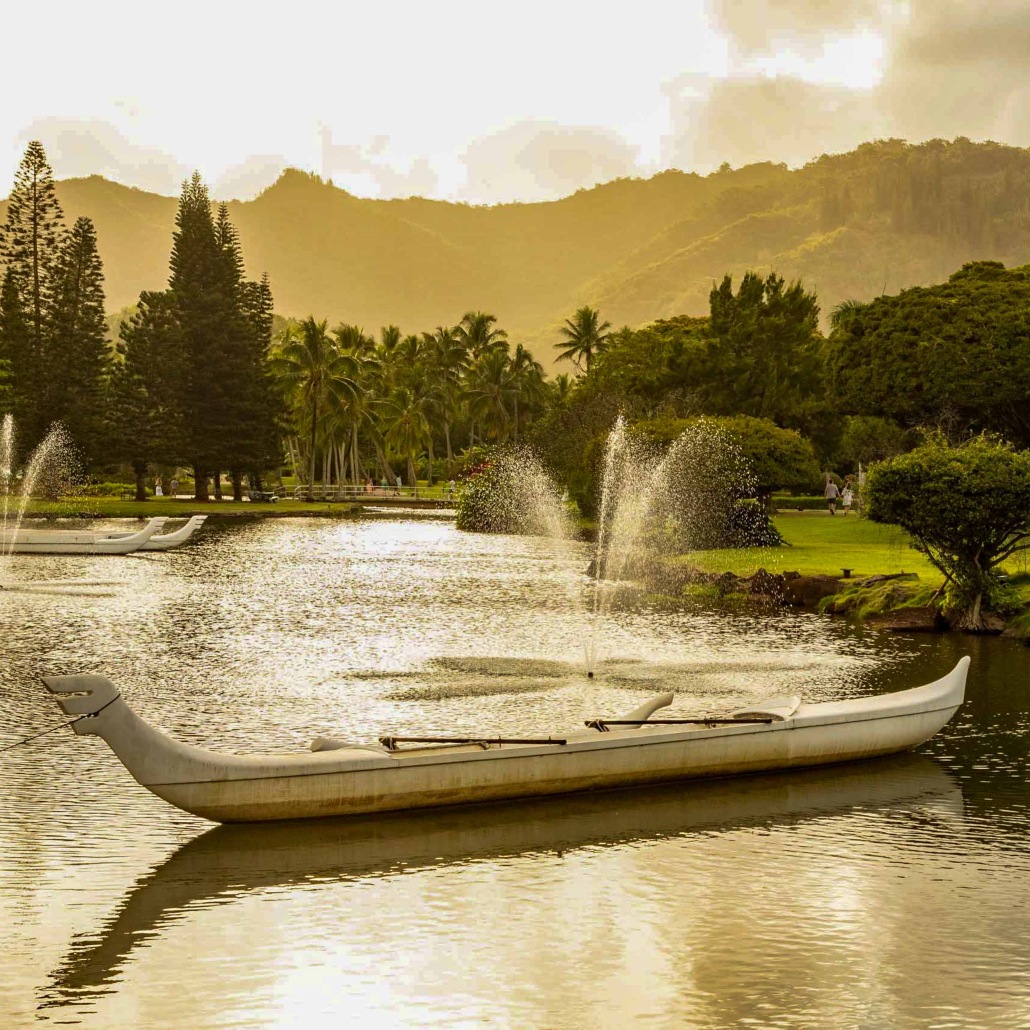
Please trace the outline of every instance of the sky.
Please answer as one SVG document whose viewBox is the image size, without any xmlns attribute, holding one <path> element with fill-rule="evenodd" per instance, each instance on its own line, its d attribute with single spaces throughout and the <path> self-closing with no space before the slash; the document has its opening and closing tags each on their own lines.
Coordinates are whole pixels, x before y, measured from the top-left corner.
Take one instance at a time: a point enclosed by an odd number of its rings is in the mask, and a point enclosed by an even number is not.
<svg viewBox="0 0 1030 1030">
<path fill-rule="evenodd" d="M 552 199 L 612 178 L 676 168 L 700 172 L 767 159 L 797 166 L 821 153 L 845 151 L 868 139 L 898 137 L 913 141 L 960 136 L 1030 146 L 1030 4 L 1025 0 L 703 0 L 519 0 L 397 0 L 275 3 L 212 0 L 198 8 L 156 0 L 50 0 L 42 27 L 38 5 L 17 5 L 4 12 L 5 52 L 0 68 L 0 176 L 15 169 L 28 139 L 42 139 L 58 178 L 94 174 L 171 196 L 196 168 L 219 199 L 249 199 L 271 184 L 286 166 L 310 170 L 363 197 L 427 196 L 478 203 Z"/>
</svg>

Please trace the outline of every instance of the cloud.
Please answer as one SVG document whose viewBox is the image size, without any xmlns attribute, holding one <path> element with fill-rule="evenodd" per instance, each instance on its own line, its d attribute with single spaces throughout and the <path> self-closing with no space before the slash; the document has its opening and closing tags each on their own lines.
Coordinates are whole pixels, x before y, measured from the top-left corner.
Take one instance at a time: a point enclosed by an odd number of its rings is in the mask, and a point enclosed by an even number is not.
<svg viewBox="0 0 1030 1030">
<path fill-rule="evenodd" d="M 767 159 L 797 165 L 820 154 L 845 151 L 874 138 L 900 137 L 913 141 L 964 136 L 1030 146 L 1030 6 L 1023 0 L 998 0 L 976 4 L 963 0 L 911 0 L 905 8 L 875 0 L 713 0 L 708 9 L 714 25 L 729 37 L 735 54 L 728 76 L 718 79 L 686 74 L 666 84 L 671 129 L 663 144 L 663 164 L 707 172 L 725 160 L 735 165 Z M 866 39 L 873 29 L 882 41 L 882 72 L 868 88 L 829 85 L 803 77 L 815 62 L 825 66 L 835 47 Z M 759 74 L 760 56 L 775 53 L 800 55 L 797 73 Z"/>
<path fill-rule="evenodd" d="M 602 128 L 561 126 L 553 122 L 526 120 L 475 140 L 467 146 L 462 159 L 467 169 L 467 181 L 463 191 L 464 198 L 476 202 L 551 200 L 616 177 L 640 174 L 636 150 L 615 131 Z"/>
<path fill-rule="evenodd" d="M 990 138 L 1016 145 L 1030 145 L 1030 7 L 1022 1 L 994 0 L 989 4 L 970 4 L 956 0 L 913 0 L 910 20 L 893 41 L 888 65 L 878 90 L 884 120 L 896 134 L 914 139 L 963 135 L 981 139 Z"/>
<path fill-rule="evenodd" d="M 714 27 L 725 34 L 737 50 L 747 54 L 772 52 L 777 44 L 788 40 L 802 52 L 820 50 L 827 36 L 848 36 L 863 28 L 880 26 L 890 6 L 881 0 L 711 0 L 708 9 Z"/>
<path fill-rule="evenodd" d="M 875 101 L 868 91 L 814 84 L 795 78 L 742 77 L 713 81 L 703 93 L 691 79 L 669 89 L 671 115 L 679 130 L 667 141 L 663 156 L 669 165 L 706 172 L 725 161 L 735 166 L 762 160 L 798 165 L 818 154 L 846 151 L 879 134 Z"/>
<path fill-rule="evenodd" d="M 34 119 L 18 136 L 22 143 L 36 138 L 43 143 L 56 177 L 65 178 L 98 174 L 112 180 L 162 194 L 173 195 L 178 194 L 182 181 L 190 175 L 190 170 L 165 151 L 132 142 L 114 126 L 104 120 L 47 116 Z"/>
<path fill-rule="evenodd" d="M 377 136 L 363 144 L 339 144 L 334 142 L 332 130 L 324 125 L 321 130 L 322 146 L 322 177 L 355 192 L 387 198 L 417 196 L 433 197 L 438 187 L 438 178 L 427 158 L 419 157 L 411 161 L 406 168 L 397 167 L 389 152 L 390 138 L 384 135 Z"/>
<path fill-rule="evenodd" d="M 253 155 L 225 170 L 216 180 L 211 189 L 212 197 L 218 200 L 245 200 L 252 199 L 277 180 L 288 163 L 285 156 L 278 155 Z"/>
</svg>

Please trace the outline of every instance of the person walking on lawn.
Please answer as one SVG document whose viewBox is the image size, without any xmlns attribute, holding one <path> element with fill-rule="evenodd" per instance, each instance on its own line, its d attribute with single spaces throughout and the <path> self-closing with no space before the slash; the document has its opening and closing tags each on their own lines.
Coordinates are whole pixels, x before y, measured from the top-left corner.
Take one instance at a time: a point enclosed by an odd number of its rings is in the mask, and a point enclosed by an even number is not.
<svg viewBox="0 0 1030 1030">
<path fill-rule="evenodd" d="M 824 492 L 824 496 L 827 501 L 829 510 L 831 516 L 835 515 L 837 500 L 839 493 L 838 487 L 832 480 L 828 478 Z"/>
</svg>

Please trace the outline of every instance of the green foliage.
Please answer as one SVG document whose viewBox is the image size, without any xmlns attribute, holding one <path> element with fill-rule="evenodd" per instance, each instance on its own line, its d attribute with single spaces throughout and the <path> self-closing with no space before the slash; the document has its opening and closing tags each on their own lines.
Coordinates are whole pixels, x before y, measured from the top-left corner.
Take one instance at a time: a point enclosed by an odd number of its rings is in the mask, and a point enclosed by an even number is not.
<svg viewBox="0 0 1030 1030">
<path fill-rule="evenodd" d="M 942 285 L 913 289 L 854 307 L 830 337 L 829 365 L 832 384 L 842 409 L 858 414 L 882 416 L 904 425 L 936 425 L 954 437 L 986 429 L 997 432 L 1022 447 L 1030 446 L 1030 336 L 1030 266 L 1006 269 L 999 262 L 984 261 L 967 264 Z"/>
<path fill-rule="evenodd" d="M 799 281 L 786 285 L 783 278 L 771 272 L 765 279 L 750 271 L 744 275 L 735 295 L 729 274 L 711 293 L 707 346 L 701 371 L 704 412 L 712 414 L 741 414 L 768 419 L 781 425 L 802 425 L 812 398 L 820 393 L 822 369 L 816 335 L 819 310 L 815 294 L 806 292 Z"/>
<path fill-rule="evenodd" d="M 997 567 L 1011 555 L 1030 546 L 1030 452 L 1014 452 L 1010 447 L 980 436 L 959 447 L 949 447 L 940 437 L 914 450 L 871 467 L 866 486 L 866 515 L 875 522 L 898 524 L 912 536 L 915 545 L 945 576 L 949 586 L 949 602 L 959 610 L 958 626 L 976 631 L 986 628 L 985 611 L 997 606 L 1001 594 Z"/>
<path fill-rule="evenodd" d="M 890 419 L 874 416 L 851 416 L 843 419 L 843 430 L 836 455 L 838 466 L 853 469 L 903 453 L 916 445 L 917 440 L 911 431 L 906 431 Z"/>
<path fill-rule="evenodd" d="M 773 491 L 794 487 L 811 488 L 817 485 L 820 479 L 819 467 L 811 445 L 797 431 L 780 428 L 767 419 L 739 415 L 734 417 L 708 417 L 704 420 L 733 440 L 750 472 L 750 488 L 768 507 Z M 657 443 L 668 445 L 688 428 L 698 423 L 697 419 L 661 418 L 638 423 L 633 429 Z"/>
<path fill-rule="evenodd" d="M 875 583 L 868 583 L 863 580 L 841 581 L 839 592 L 820 601 L 819 610 L 838 614 L 848 614 L 862 619 L 892 611 L 914 608 L 924 608 L 934 603 L 939 590 L 934 585 L 920 581 L 916 573 L 882 580 Z"/>
</svg>

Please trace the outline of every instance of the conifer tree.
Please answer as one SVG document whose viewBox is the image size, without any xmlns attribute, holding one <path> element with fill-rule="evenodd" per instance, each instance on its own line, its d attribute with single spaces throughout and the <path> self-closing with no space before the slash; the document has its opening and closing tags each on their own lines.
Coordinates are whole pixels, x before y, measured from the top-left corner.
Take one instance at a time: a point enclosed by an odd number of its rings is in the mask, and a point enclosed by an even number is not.
<svg viewBox="0 0 1030 1030">
<path fill-rule="evenodd" d="M 18 169 L 8 203 L 6 223 L 0 236 L 0 254 L 18 292 L 25 325 L 25 335 L 0 340 L 4 358 L 11 363 L 15 394 L 15 409 L 19 412 L 23 438 L 27 443 L 38 439 L 53 420 L 53 413 L 46 410 L 42 371 L 48 366 L 47 340 L 53 266 L 56 259 L 62 224 L 62 213 L 56 194 L 52 172 L 41 142 L 31 141 Z"/>
<path fill-rule="evenodd" d="M 118 359 L 111 376 L 108 397 L 113 456 L 130 464 L 136 477 L 136 500 L 146 500 L 145 484 L 149 463 L 177 464 L 185 450 L 185 422 L 181 405 L 184 396 L 181 385 L 186 377 L 183 332 L 176 298 L 171 291 L 141 293 L 136 314 L 121 327 Z"/>
<path fill-rule="evenodd" d="M 7 267 L 0 290 L 0 359 L 7 377 L 7 385 L 5 402 L 0 410 L 12 412 L 20 425 L 28 425 L 31 418 L 30 394 L 23 386 L 31 381 L 33 366 L 31 359 L 31 338 L 13 268 Z"/>
<path fill-rule="evenodd" d="M 90 219 L 81 216 L 61 241 L 52 272 L 52 296 L 45 367 L 41 371 L 44 405 L 50 417 L 63 421 L 87 461 L 96 457 L 101 427 L 103 381 L 109 366 L 102 265 L 98 252 L 95 229 Z"/>
<path fill-rule="evenodd" d="M 170 286 L 175 298 L 182 332 L 184 352 L 183 409 L 185 418 L 186 454 L 194 469 L 196 500 L 208 500 L 207 477 L 227 465 L 228 442 L 231 438 L 232 416 L 230 407 L 233 373 L 231 357 L 239 319 L 227 264 L 218 242 L 208 191 L 197 172 L 182 188 L 170 261 Z"/>
<path fill-rule="evenodd" d="M 252 485 L 260 489 L 260 470 L 279 466 L 282 460 L 282 440 L 285 433 L 284 417 L 285 405 L 269 367 L 269 353 L 272 341 L 273 301 L 268 277 L 264 274 L 259 282 L 247 281 L 243 283 L 241 307 L 247 326 L 244 372 L 246 390 L 241 396 L 241 405 L 238 442 L 240 463 L 250 476 Z M 238 475 L 234 473 L 234 490 L 239 494 Z"/>
</svg>

